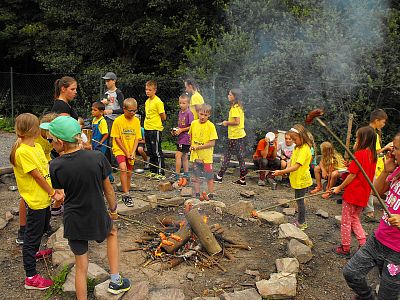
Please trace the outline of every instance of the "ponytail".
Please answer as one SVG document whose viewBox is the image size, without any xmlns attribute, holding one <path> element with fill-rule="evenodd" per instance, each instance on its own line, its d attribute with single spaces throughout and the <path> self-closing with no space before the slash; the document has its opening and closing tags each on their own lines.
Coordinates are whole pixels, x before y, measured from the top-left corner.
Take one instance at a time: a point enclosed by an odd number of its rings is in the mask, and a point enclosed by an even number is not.
<svg viewBox="0 0 400 300">
<path fill-rule="evenodd" d="M 16 155 L 16 150 L 20 147 L 21 143 L 21 138 L 17 138 L 17 139 L 14 144 L 11 151 L 10 156 L 10 158 L 9 158 L 12 165 L 15 166 L 16 162 L 15 153 Z"/>
<path fill-rule="evenodd" d="M 57 79 L 54 84 L 55 89 L 54 94 L 54 99 L 58 99 L 60 96 L 62 87 L 67 88 L 72 84 L 76 82 L 76 81 L 73 77 L 65 76 L 60 79 Z"/>
</svg>

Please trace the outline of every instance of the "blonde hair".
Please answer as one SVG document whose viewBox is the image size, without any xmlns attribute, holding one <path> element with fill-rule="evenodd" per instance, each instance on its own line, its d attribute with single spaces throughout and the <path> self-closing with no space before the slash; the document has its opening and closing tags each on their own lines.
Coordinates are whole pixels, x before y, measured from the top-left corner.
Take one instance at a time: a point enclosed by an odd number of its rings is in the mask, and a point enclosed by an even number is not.
<svg viewBox="0 0 400 300">
<path fill-rule="evenodd" d="M 314 144 L 312 140 L 310 138 L 308 130 L 302 125 L 300 124 L 294 124 L 292 128 L 296 130 L 289 130 L 289 132 L 291 135 L 295 134 L 299 135 L 299 136 L 301 140 L 301 145 L 304 145 L 305 143 L 309 145 L 309 147 L 314 147 L 314 151 L 315 149 Z M 297 148 L 297 145 L 296 146 Z"/>
<path fill-rule="evenodd" d="M 20 146 L 22 141 L 21 138 L 28 137 L 34 137 L 38 136 L 40 131 L 39 124 L 39 119 L 35 115 L 28 113 L 24 113 L 16 117 L 15 124 L 15 130 L 17 137 L 18 137 L 13 146 L 10 155 L 10 160 L 11 164 L 15 166 L 16 159 L 15 157 L 16 151 Z"/>
<path fill-rule="evenodd" d="M 147 81 L 145 85 L 151 87 L 152 87 L 156 89 L 157 89 L 157 82 L 154 80 L 150 80 L 148 81 Z"/>
<path fill-rule="evenodd" d="M 211 105 L 204 103 L 201 105 L 200 106 L 198 110 L 200 112 L 204 112 L 208 114 L 211 114 L 212 110 L 212 109 Z"/>
<path fill-rule="evenodd" d="M 54 119 L 58 117 L 58 114 L 53 112 L 51 112 L 46 114 L 42 116 L 41 116 L 40 120 L 40 124 L 44 123 L 48 123 L 54 120 Z"/>
<path fill-rule="evenodd" d="M 334 148 L 334 147 L 330 142 L 326 141 L 327 142 L 323 142 L 320 146 L 322 158 L 321 157 L 321 162 L 323 166 L 327 169 L 332 166 L 335 169 L 337 169 L 344 164 L 344 160 L 341 154 L 337 152 Z"/>
<path fill-rule="evenodd" d="M 126 108 L 129 106 L 136 106 L 137 108 L 137 103 L 136 99 L 132 98 L 126 98 L 123 102 L 123 107 Z"/>
</svg>

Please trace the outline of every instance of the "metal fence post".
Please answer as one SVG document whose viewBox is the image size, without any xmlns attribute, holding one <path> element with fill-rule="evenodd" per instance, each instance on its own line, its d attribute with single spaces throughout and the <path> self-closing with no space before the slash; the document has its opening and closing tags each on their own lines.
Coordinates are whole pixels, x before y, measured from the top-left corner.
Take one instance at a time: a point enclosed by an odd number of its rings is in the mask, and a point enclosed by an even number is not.
<svg viewBox="0 0 400 300">
<path fill-rule="evenodd" d="M 212 104 L 211 104 L 213 112 L 215 113 L 213 115 L 212 113 L 212 118 L 211 118 L 213 122 L 215 122 L 215 118 L 216 106 L 215 108 L 216 97 L 215 84 L 217 76 L 216 74 L 213 74 L 212 81 Z"/>
<path fill-rule="evenodd" d="M 13 121 L 14 119 L 14 98 L 13 75 L 13 69 L 14 68 L 10 67 L 10 91 L 11 107 L 11 117 Z"/>
</svg>

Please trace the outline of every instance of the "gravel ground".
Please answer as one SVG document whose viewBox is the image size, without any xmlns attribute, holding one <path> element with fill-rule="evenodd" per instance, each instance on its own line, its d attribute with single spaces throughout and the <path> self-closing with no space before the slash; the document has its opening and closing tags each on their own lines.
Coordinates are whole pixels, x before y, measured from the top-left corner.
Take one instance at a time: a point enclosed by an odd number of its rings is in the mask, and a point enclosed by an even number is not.
<svg viewBox="0 0 400 300">
<path fill-rule="evenodd" d="M 16 138 L 14 133 L 0 132 L 0 168 L 4 167 L 11 166 L 9 159 L 9 157 L 11 150 Z"/>
</svg>

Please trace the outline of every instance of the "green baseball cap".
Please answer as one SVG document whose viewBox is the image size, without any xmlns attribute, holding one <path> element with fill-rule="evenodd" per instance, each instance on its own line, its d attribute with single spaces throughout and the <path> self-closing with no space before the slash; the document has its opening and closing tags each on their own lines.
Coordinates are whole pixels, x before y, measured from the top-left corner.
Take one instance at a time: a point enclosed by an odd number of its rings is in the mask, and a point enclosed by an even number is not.
<svg viewBox="0 0 400 300">
<path fill-rule="evenodd" d="M 47 130 L 54 136 L 61 140 L 73 143 L 77 142 L 76 135 L 81 134 L 81 128 L 77 120 L 69 116 L 60 116 L 55 119 L 49 123 L 44 123 L 40 124 L 40 128 Z"/>
</svg>

